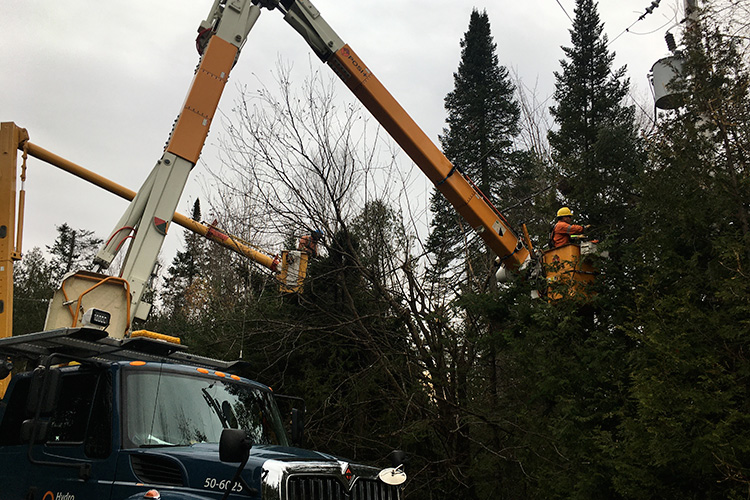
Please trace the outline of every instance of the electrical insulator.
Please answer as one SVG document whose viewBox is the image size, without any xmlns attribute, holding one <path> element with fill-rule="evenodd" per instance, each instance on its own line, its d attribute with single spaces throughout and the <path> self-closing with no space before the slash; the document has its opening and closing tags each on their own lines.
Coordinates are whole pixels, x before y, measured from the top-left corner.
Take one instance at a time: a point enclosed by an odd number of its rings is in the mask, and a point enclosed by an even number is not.
<svg viewBox="0 0 750 500">
<path fill-rule="evenodd" d="M 661 0 L 653 0 L 650 5 L 650 6 L 645 9 L 646 13 L 646 14 L 650 14 L 658 7 Z"/>
<path fill-rule="evenodd" d="M 668 48 L 671 52 L 675 52 L 676 48 L 676 44 L 675 39 L 673 34 L 669 32 L 667 32 L 665 36 L 665 40 Z"/>
</svg>

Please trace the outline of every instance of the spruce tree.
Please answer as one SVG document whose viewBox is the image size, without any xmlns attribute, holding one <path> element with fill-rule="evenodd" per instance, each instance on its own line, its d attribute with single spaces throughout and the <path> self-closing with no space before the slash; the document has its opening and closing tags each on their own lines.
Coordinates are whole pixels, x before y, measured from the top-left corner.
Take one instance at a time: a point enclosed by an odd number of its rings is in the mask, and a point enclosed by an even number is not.
<svg viewBox="0 0 750 500">
<path fill-rule="evenodd" d="M 52 297 L 55 289 L 59 284 L 52 279 L 52 270 L 43 253 L 39 247 L 35 247 L 26 252 L 22 260 L 14 266 L 13 330 L 13 334 L 17 335 L 39 331 L 43 329 L 49 301 Z"/>
<path fill-rule="evenodd" d="M 185 250 L 178 251 L 175 256 L 164 280 L 164 289 L 161 295 L 161 299 L 167 316 L 174 319 L 194 316 L 200 312 L 196 310 L 198 304 L 205 303 L 207 293 L 205 280 L 202 274 L 205 264 L 207 249 L 206 240 L 200 236 L 185 230 Z M 191 217 L 197 221 L 201 220 L 200 200 L 196 199 L 192 208 Z"/>
<path fill-rule="evenodd" d="M 431 297 L 432 333 L 438 340 L 433 347 L 434 365 L 430 370 L 431 384 L 440 395 L 435 401 L 434 438 L 440 445 L 441 461 L 455 481 L 434 482 L 433 490 L 436 497 L 473 498 L 493 490 L 486 480 L 488 473 L 498 474 L 497 456 L 487 450 L 501 450 L 497 427 L 485 423 L 494 420 L 493 412 L 497 407 L 495 368 L 497 353 L 489 339 L 498 328 L 488 313 L 496 296 L 494 285 L 494 256 L 455 210 L 436 191 L 431 200 L 431 209 L 434 215 L 427 247 L 435 258 L 429 288 L 441 291 Z M 527 160 L 514 149 L 514 139 L 519 131 L 520 106 L 515 99 L 515 88 L 505 67 L 500 65 L 487 13 L 472 10 L 468 29 L 460 42 L 461 58 L 454 76 L 454 88 L 446 97 L 447 125 L 440 138 L 444 153 L 454 166 L 471 179 L 493 205 L 499 206 L 517 198 L 517 187 L 530 171 Z M 480 435 L 485 446 L 476 446 L 476 438 Z M 476 419 L 476 415 L 486 415 L 487 419 Z"/>
<path fill-rule="evenodd" d="M 514 448 L 514 457 L 530 476 L 528 497 L 561 498 L 618 498 L 615 485 L 618 444 L 622 439 L 622 422 L 628 406 L 629 368 L 627 361 L 633 343 L 623 329 L 632 310 L 632 284 L 636 273 L 631 256 L 633 242 L 638 234 L 638 222 L 633 213 L 638 196 L 636 188 L 642 162 L 633 109 L 623 103 L 629 89 L 624 68 L 612 72 L 613 55 L 609 50 L 594 0 L 577 0 L 569 47 L 562 48 L 566 57 L 561 63 L 562 70 L 556 73 L 555 105 L 550 109 L 558 127 L 548 135 L 554 159 L 563 181 L 559 185 L 559 203 L 568 205 L 576 212 L 579 222 L 595 224 L 610 244 L 610 260 L 598 263 L 601 272 L 589 292 L 549 303 L 524 301 L 519 295 L 502 333 L 493 339 L 516 379 L 513 392 L 502 392 L 498 412 L 505 407 L 515 410 L 505 415 L 523 429 L 507 446 Z"/>
<path fill-rule="evenodd" d="M 92 231 L 80 229 L 76 230 L 72 229 L 66 222 L 56 227 L 58 235 L 52 245 L 45 246 L 51 255 L 50 265 L 52 273 L 52 280 L 58 284 L 67 273 L 83 269 L 91 269 L 93 265 L 93 259 L 99 247 L 103 242 L 102 238 L 95 237 Z"/>
<path fill-rule="evenodd" d="M 577 0 L 571 36 L 571 46 L 562 48 L 567 59 L 561 60 L 562 72 L 555 72 L 556 82 L 554 97 L 556 104 L 549 109 L 558 127 L 547 135 L 561 175 L 561 204 L 569 205 L 589 223 L 595 225 L 602 234 L 620 238 L 632 238 L 637 231 L 624 225 L 636 199 L 634 186 L 641 166 L 633 106 L 625 106 L 624 101 L 629 91 L 629 80 L 625 77 L 626 67 L 612 70 L 615 54 L 608 50 L 608 41 L 594 0 Z"/>
<path fill-rule="evenodd" d="M 607 38 L 594 0 L 576 0 L 575 15 L 571 31 L 571 46 L 562 48 L 566 58 L 560 61 L 561 71 L 555 72 L 556 84 L 554 96 L 556 104 L 549 109 L 555 120 L 556 129 L 550 131 L 548 137 L 560 179 L 558 185 L 559 206 L 568 205 L 576 215 L 576 223 L 594 226 L 587 234 L 603 241 L 600 249 L 609 251 L 609 259 L 599 263 L 602 274 L 597 283 L 608 307 L 615 314 L 624 314 L 632 300 L 630 292 L 638 278 L 632 265 L 637 257 L 630 254 L 633 244 L 647 224 L 634 214 L 639 197 L 639 179 L 644 167 L 643 143 L 638 134 L 634 106 L 625 103 L 629 90 L 629 79 L 625 77 L 626 67 L 612 70 L 615 54 L 609 51 Z M 624 318 L 610 319 L 614 323 L 622 323 Z M 549 220 L 554 219 L 554 213 L 549 213 Z"/>
<path fill-rule="evenodd" d="M 519 106 L 514 99 L 514 86 L 510 80 L 508 70 L 499 63 L 487 13 L 472 10 L 469 27 L 460 43 L 462 50 L 458 69 L 454 74 L 454 89 L 445 97 L 445 107 L 448 112 L 447 125 L 440 139 L 444 153 L 454 166 L 468 176 L 494 204 L 507 199 L 516 174 L 512 159 L 513 137 L 518 134 Z M 435 214 L 427 247 L 439 257 L 438 265 L 442 267 L 462 252 L 465 247 L 465 240 L 473 236 L 471 229 L 439 192 L 435 191 L 431 199 L 431 211 Z M 478 246 L 486 253 L 480 241 Z"/>
</svg>

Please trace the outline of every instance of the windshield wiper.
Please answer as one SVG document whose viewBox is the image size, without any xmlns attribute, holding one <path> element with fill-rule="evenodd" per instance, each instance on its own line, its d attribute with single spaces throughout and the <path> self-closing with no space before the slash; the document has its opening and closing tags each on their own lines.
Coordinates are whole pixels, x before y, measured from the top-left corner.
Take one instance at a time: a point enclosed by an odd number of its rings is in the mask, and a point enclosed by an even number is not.
<svg viewBox="0 0 750 500">
<path fill-rule="evenodd" d="M 220 407 L 219 406 L 217 401 L 212 398 L 208 392 L 207 388 L 202 388 L 201 390 L 204 398 L 210 408 L 212 408 L 219 418 L 222 424 L 223 428 L 229 428 L 228 422 Z"/>
</svg>

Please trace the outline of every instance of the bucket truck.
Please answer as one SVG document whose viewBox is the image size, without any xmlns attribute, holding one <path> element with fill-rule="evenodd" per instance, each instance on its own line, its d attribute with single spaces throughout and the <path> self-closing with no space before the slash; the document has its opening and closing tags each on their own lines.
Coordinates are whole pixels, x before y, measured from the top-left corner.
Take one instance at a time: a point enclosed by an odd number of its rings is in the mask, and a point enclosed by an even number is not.
<svg viewBox="0 0 750 500">
<path fill-rule="evenodd" d="M 200 24 L 198 42 L 201 61 L 165 151 L 138 193 L 122 193 L 133 200 L 96 257 L 103 266 L 110 264 L 126 239 L 130 241 L 121 278 L 80 272 L 65 281 L 50 305 L 46 331 L 12 337 L 12 263 L 20 258 L 21 222 L 16 221 L 16 197 L 22 215 L 24 190 L 17 191 L 17 151 L 34 149 L 25 130 L 3 122 L 0 144 L 0 342 L 0 500 L 151 499 L 244 499 L 313 500 L 318 499 L 399 500 L 404 477 L 401 454 L 395 453 L 393 466 L 382 470 L 295 447 L 302 442 L 302 413 L 298 407 L 292 411 L 290 441 L 272 389 L 244 377 L 243 362 L 224 362 L 187 353 L 178 339 L 149 332 L 132 332 L 132 319 L 145 317 L 150 307 L 141 299 L 169 224 L 181 220 L 174 212 L 189 173 L 197 161 L 228 75 L 261 8 L 247 0 L 215 0 L 208 17 Z M 10 377 L 12 361 L 30 361 L 35 370 Z M 221 242 L 232 238 L 210 225 L 205 236 Z"/>
<path fill-rule="evenodd" d="M 98 303 L 104 304 L 107 296 L 120 305 L 125 334 L 110 336 L 105 331 L 111 317 L 104 308 L 85 309 L 80 298 L 75 303 L 75 313 L 83 311 L 80 324 L 61 326 L 38 334 L 0 339 L 0 357 L 34 359 L 40 368 L 13 378 L 0 408 L 0 499 L 63 500 L 78 498 L 134 499 L 138 498 L 193 499 L 261 497 L 265 499 L 302 500 L 326 499 L 399 500 L 404 477 L 401 454 L 394 454 L 393 466 L 380 471 L 325 455 L 289 447 L 271 389 L 243 378 L 241 365 L 188 355 L 179 343 L 153 335 L 137 335 L 129 330 L 133 319 L 145 317 L 149 308 L 141 298 L 186 180 L 198 158 L 225 83 L 248 34 L 263 9 L 280 11 L 286 20 L 357 97 L 494 252 L 503 267 L 511 271 L 541 272 L 543 256 L 532 248 L 527 234 L 521 238 L 469 178 L 447 159 L 401 107 L 352 48 L 343 42 L 309 0 L 215 0 L 209 15 L 199 27 L 198 47 L 203 57 L 164 153 L 96 258 L 105 266 L 111 263 L 124 240 L 132 237 L 120 281 L 103 277 L 94 285 L 81 277 L 83 296 L 108 288 Z M 556 255 L 572 263 L 572 280 L 583 271 L 575 255 Z M 56 304 L 69 319 L 72 300 L 63 294 Z M 12 250 L 0 248 L 3 267 L 19 256 Z M 300 415 L 292 415 L 293 437 L 301 434 Z M 3 146 L 3 152 L 21 143 L 19 132 Z M 7 225 L 0 225 L 0 246 L 7 235 L 14 237 Z M 9 276 L 0 269 L 0 290 L 6 289 Z M 9 202 L 0 196 L 0 210 L 8 210 Z M 8 365 L 0 366 L 0 376 L 9 374 Z"/>
</svg>

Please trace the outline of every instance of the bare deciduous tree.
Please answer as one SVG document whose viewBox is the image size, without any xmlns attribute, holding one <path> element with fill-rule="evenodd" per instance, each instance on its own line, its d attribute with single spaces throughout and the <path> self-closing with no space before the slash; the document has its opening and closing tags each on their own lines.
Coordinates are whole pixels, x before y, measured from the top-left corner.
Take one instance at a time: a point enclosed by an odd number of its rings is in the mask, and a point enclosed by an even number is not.
<svg viewBox="0 0 750 500">
<path fill-rule="evenodd" d="M 298 368 L 293 360 L 303 352 L 314 359 L 322 349 L 327 364 L 335 358 L 340 340 L 351 350 L 367 352 L 357 358 L 365 364 L 348 368 L 311 418 L 311 433 L 320 445 L 347 453 L 382 447 L 384 431 L 401 446 L 409 447 L 423 471 L 416 481 L 445 493 L 470 483 L 466 464 L 471 462 L 469 424 L 498 426 L 485 411 L 474 407 L 472 381 L 478 377 L 477 347 L 467 333 L 485 327 L 466 324 L 477 319 L 450 305 L 457 290 L 429 273 L 430 262 L 417 235 L 410 175 L 402 173 L 394 147 L 368 119 L 361 108 L 336 97 L 337 84 L 313 72 L 300 84 L 294 81 L 292 68 L 279 66 L 273 88 L 261 84 L 256 91 L 245 87 L 225 126 L 223 173 L 215 173 L 219 196 L 212 206 L 234 208 L 221 219 L 237 218 L 236 224 L 268 237 L 287 237 L 287 244 L 304 232 L 318 227 L 326 233 L 327 256 L 311 265 L 309 291 L 297 299 L 305 314 L 300 318 L 256 318 L 244 341 L 260 345 L 272 333 L 275 337 L 265 352 L 268 376 L 274 371 L 288 381 Z M 373 409 L 385 403 L 398 424 L 384 430 L 377 427 L 385 417 Z M 366 393 L 367 380 L 377 380 L 377 388 Z M 349 435 L 367 421 L 356 439 Z M 365 391 L 354 399 L 347 393 Z"/>
</svg>

